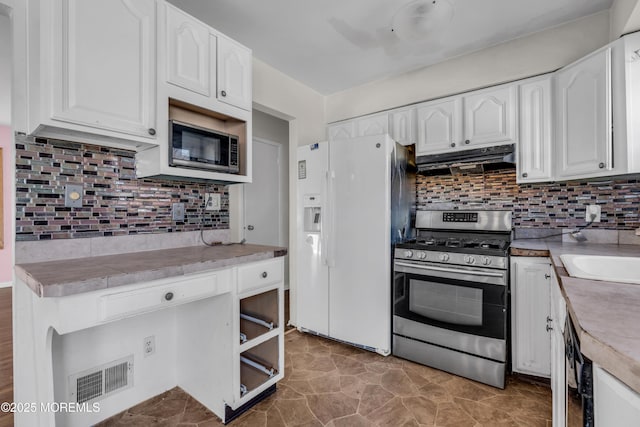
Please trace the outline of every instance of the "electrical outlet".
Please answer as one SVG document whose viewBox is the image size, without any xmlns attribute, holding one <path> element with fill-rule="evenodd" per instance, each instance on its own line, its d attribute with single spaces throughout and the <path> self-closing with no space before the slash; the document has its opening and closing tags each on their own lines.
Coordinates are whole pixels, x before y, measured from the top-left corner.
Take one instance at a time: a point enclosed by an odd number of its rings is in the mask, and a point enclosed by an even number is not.
<svg viewBox="0 0 640 427">
<path fill-rule="evenodd" d="M 206 202 L 205 209 L 207 211 L 219 211 L 221 208 L 221 197 L 219 193 L 206 193 L 205 198 Z"/>
<path fill-rule="evenodd" d="M 155 353 L 155 336 L 151 335 L 153 336 L 146 337 L 144 338 L 143 343 L 143 351 L 144 357 L 150 356 L 151 355 Z"/>
<path fill-rule="evenodd" d="M 586 213 L 586 218 L 587 222 L 600 222 L 601 220 L 601 205 L 592 204 L 587 206 Z"/>
<path fill-rule="evenodd" d="M 175 221 L 180 222 L 184 221 L 185 215 L 185 207 L 184 203 L 173 203 L 172 206 L 172 220 Z"/>
</svg>

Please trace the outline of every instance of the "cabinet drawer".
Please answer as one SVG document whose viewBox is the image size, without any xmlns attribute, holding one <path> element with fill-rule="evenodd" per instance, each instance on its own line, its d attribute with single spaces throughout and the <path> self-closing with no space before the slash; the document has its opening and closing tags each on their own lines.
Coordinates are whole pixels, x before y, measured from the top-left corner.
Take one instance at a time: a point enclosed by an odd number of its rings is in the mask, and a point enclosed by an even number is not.
<svg viewBox="0 0 640 427">
<path fill-rule="evenodd" d="M 110 320 L 156 310 L 224 293 L 231 291 L 231 278 L 228 272 L 201 274 L 186 277 L 170 281 L 162 280 L 159 284 L 128 291 L 114 293 L 102 296 L 99 301 L 100 320 Z"/>
<path fill-rule="evenodd" d="M 243 293 L 250 290 L 259 288 L 277 283 L 283 281 L 283 269 L 282 260 L 279 258 L 264 261 L 245 266 L 238 267 L 238 293 Z"/>
</svg>

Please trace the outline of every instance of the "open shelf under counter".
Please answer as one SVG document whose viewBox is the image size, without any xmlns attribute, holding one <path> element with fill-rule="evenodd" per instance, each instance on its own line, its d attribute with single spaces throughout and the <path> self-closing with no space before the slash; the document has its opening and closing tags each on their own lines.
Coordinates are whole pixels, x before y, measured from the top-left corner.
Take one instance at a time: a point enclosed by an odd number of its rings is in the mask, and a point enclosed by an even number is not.
<svg viewBox="0 0 640 427">
<path fill-rule="evenodd" d="M 262 335 L 270 333 L 279 328 L 279 294 L 280 290 L 277 288 L 262 293 L 240 299 L 240 332 L 241 336 L 240 341 L 242 345 L 246 345 Z M 242 337 L 247 339 L 243 342 Z"/>
<path fill-rule="evenodd" d="M 282 376 L 280 363 L 281 361 L 279 336 L 274 336 L 266 341 L 242 352 L 239 359 L 240 369 L 240 376 L 241 392 L 241 397 L 247 396 L 253 391 L 271 381 L 275 382 Z"/>
</svg>

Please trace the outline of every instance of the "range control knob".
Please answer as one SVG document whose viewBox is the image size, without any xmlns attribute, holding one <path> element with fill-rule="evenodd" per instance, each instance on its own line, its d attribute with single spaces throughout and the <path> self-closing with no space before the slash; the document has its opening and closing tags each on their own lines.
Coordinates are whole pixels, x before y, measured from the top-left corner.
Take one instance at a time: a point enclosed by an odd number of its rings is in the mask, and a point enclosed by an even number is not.
<svg viewBox="0 0 640 427">
<path fill-rule="evenodd" d="M 404 257 L 408 258 L 412 258 L 413 256 L 413 252 L 410 250 L 406 250 L 404 253 Z"/>
<path fill-rule="evenodd" d="M 467 255 L 467 256 L 464 257 L 464 262 L 467 264 L 474 264 L 476 260 L 475 261 L 475 257 Z"/>
<path fill-rule="evenodd" d="M 449 255 L 445 253 L 439 255 L 439 260 L 443 262 L 445 262 L 449 260 Z"/>
<path fill-rule="evenodd" d="M 487 257 L 482 257 L 481 260 L 482 264 L 487 266 L 491 264 L 491 259 Z"/>
<path fill-rule="evenodd" d="M 417 255 L 418 258 L 422 260 L 426 259 L 427 258 L 427 254 L 424 252 L 418 252 Z"/>
</svg>

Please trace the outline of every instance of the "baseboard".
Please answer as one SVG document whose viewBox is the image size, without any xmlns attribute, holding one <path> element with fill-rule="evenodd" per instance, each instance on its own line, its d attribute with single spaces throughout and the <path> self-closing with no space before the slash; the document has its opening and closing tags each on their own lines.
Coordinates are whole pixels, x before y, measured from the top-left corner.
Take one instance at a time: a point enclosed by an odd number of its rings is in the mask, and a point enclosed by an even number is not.
<svg viewBox="0 0 640 427">
<path fill-rule="evenodd" d="M 4 288 L 11 287 L 13 286 L 13 282 L 0 282 L 0 288 Z"/>
</svg>

